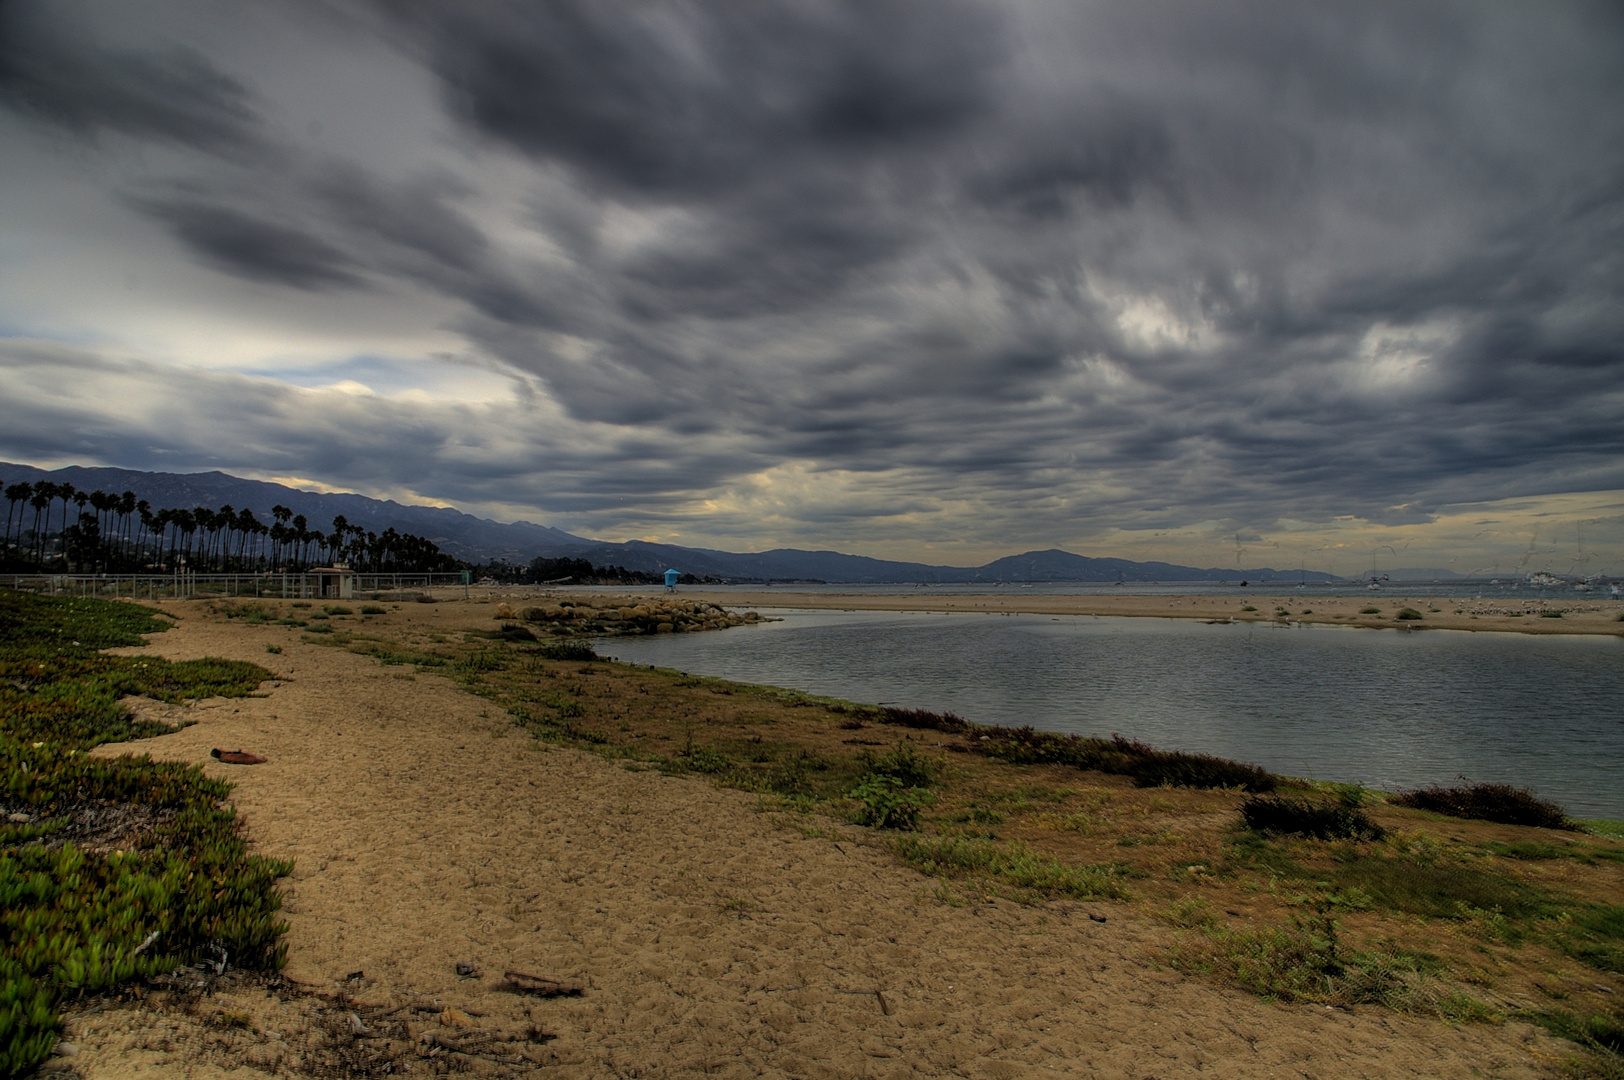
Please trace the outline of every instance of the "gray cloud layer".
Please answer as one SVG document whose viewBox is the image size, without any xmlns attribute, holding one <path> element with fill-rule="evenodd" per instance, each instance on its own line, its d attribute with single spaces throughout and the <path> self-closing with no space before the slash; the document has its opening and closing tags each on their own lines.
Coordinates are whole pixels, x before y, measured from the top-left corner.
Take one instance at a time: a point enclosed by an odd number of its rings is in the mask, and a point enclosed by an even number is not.
<svg viewBox="0 0 1624 1080">
<path fill-rule="evenodd" d="M 51 431 L 14 427 L 0 449 L 135 464 L 155 444 L 192 463 L 272 470 L 574 515 L 562 524 L 604 531 L 657 520 L 778 466 L 849 476 L 842 501 L 806 498 L 796 526 L 809 543 L 868 520 L 876 537 L 903 506 L 915 530 L 980 528 L 983 539 L 1060 538 L 1081 519 L 1156 529 L 1209 521 L 1264 528 L 1281 518 L 1420 520 L 1447 503 L 1624 485 L 1624 17 L 1614 4 L 1477 5 L 741 2 L 710 4 L 392 4 L 304 10 L 284 30 L 322 56 L 351 54 L 418 73 L 434 108 L 383 120 L 420 131 L 431 151 L 404 165 L 383 153 L 304 141 L 278 74 L 216 44 L 232 30 L 216 12 L 176 8 L 133 41 L 103 9 L 12 4 L 0 10 L 0 101 L 37 130 L 66 132 L 114 159 L 162 143 L 176 163 L 109 186 L 109 194 L 199 264 L 264 288 L 323 298 L 422 294 L 450 304 L 449 329 L 519 390 L 494 411 L 384 399 L 280 411 L 284 428 L 212 453 L 176 432 L 118 420 L 67 384 L 50 392 Z M 200 416 L 219 384 L 199 378 L 178 407 Z M 337 68 L 308 74 L 337 99 L 350 92 Z M 8 368 L 21 380 L 41 354 L 12 348 Z"/>
</svg>

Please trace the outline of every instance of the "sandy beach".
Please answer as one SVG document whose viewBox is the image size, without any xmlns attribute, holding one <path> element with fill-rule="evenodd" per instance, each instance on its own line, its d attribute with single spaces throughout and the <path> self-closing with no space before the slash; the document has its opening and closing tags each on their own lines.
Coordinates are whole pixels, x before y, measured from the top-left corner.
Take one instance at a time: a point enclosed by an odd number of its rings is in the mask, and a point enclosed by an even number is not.
<svg viewBox="0 0 1624 1080">
<path fill-rule="evenodd" d="M 147 715 L 195 723 L 168 737 L 96 750 L 195 762 L 237 784 L 234 801 L 261 853 L 296 860 L 287 891 L 289 991 L 224 986 L 200 1000 L 153 994 L 143 1001 L 67 1018 L 74 1066 L 84 1077 L 363 1074 L 365 1060 L 434 1073 L 447 1061 L 407 1052 L 424 1033 L 445 1030 L 438 1010 L 502 1039 L 531 1033 L 524 1055 L 459 1061 L 458 1068 L 504 1076 L 536 1069 L 564 1077 L 1138 1077 L 1547 1076 L 1572 1048 L 1524 1022 L 1455 1024 L 1381 1009 L 1274 1004 L 1164 963 L 1173 931 L 1142 904 L 1112 901 L 944 902 L 931 879 L 898 863 L 869 830 L 832 822 L 827 835 L 810 835 L 759 809 L 757 796 L 689 777 L 629 770 L 594 753 L 530 741 L 499 708 L 439 675 L 397 667 L 291 635 L 287 628 L 212 617 L 206 604 L 167 604 L 180 622 L 144 650 L 173 659 L 219 656 L 263 663 L 277 675 L 260 697 L 177 706 L 136 703 Z M 491 625 L 493 603 L 405 605 L 386 620 L 401 639 Z M 582 995 L 541 1000 L 503 988 L 508 969 L 545 975 L 581 985 Z M 351 1011 L 359 1023 L 396 1024 L 390 1045 L 344 1035 Z M 211 747 L 250 748 L 270 761 L 240 768 L 210 760 Z M 1063 601 L 1108 609 L 1094 597 Z"/>
<path fill-rule="evenodd" d="M 1080 595 L 1049 595 L 1013 588 L 999 595 L 954 593 L 949 585 L 900 594 L 798 592 L 791 587 L 754 590 L 708 590 L 697 586 L 683 589 L 681 594 L 729 606 L 857 610 L 1013 613 L 1294 622 L 1411 630 L 1440 629 L 1548 634 L 1598 634 L 1624 636 L 1624 604 L 1602 598 L 1528 598 L 1524 600 L 1410 597 L 1395 588 L 1366 596 L 1311 597 L 1289 593 L 1262 593 L 1252 596 L 1144 596 L 1129 592 Z M 1399 613 L 1408 608 L 1422 615 L 1420 619 L 1398 619 Z"/>
</svg>

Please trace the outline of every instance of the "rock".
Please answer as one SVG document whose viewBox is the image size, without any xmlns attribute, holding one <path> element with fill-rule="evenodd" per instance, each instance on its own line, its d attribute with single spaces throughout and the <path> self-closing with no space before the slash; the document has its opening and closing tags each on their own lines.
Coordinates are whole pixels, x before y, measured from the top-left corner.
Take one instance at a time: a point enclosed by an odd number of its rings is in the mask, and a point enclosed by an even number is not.
<svg viewBox="0 0 1624 1080">
<path fill-rule="evenodd" d="M 464 961 L 456 963 L 455 968 L 458 976 L 467 978 L 477 976 L 477 971 L 476 966 L 471 962 Z"/>
<path fill-rule="evenodd" d="M 12 823 L 27 823 L 32 820 L 30 815 L 25 813 L 15 812 L 7 815 L 7 820 Z"/>
<path fill-rule="evenodd" d="M 70 1058 L 77 1056 L 79 1054 L 79 1050 L 76 1045 L 66 1041 L 59 1041 L 54 1048 L 54 1054 L 59 1057 Z"/>
<path fill-rule="evenodd" d="M 257 754 L 241 750 L 223 750 L 217 747 L 211 750 L 212 757 L 225 763 L 247 765 L 264 763 L 269 759 Z"/>
</svg>

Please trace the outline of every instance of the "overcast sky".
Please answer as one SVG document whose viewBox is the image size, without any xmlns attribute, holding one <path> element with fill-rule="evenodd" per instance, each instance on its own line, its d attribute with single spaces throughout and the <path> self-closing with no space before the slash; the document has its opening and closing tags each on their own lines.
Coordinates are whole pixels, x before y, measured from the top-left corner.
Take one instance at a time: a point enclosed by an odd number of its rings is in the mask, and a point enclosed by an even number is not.
<svg viewBox="0 0 1624 1080">
<path fill-rule="evenodd" d="M 0 6 L 0 458 L 232 473 L 538 520 L 585 535 L 746 549 L 794 545 L 958 564 L 1044 547 L 1223 566 L 1242 561 L 1358 572 L 1364 565 L 1624 570 L 1624 8 L 1617 4 L 1339 3 L 824 2 L 196 3 L 51 1 Z"/>
</svg>

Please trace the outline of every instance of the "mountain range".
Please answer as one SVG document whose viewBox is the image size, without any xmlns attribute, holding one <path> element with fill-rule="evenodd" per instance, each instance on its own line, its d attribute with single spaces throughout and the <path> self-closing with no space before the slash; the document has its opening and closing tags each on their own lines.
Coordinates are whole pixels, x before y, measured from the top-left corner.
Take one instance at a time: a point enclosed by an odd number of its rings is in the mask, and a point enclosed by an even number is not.
<svg viewBox="0 0 1624 1080">
<path fill-rule="evenodd" d="M 1008 556 L 978 567 L 956 567 L 884 560 L 833 552 L 782 548 L 748 554 L 637 541 L 611 542 L 580 537 L 555 528 L 526 521 L 500 523 L 448 508 L 404 504 L 357 495 L 309 492 L 269 482 L 243 479 L 222 472 L 172 473 L 75 466 L 48 471 L 26 465 L 0 462 L 0 485 L 44 480 L 71 484 L 78 490 L 133 491 L 155 508 L 200 506 L 248 508 L 268 522 L 272 506 L 281 505 L 307 517 L 313 527 L 325 529 L 336 515 L 377 533 L 389 528 L 426 537 L 452 556 L 470 562 L 526 563 L 537 556 L 586 559 L 596 565 L 657 573 L 671 566 L 696 576 L 738 581 L 816 581 L 852 583 L 1077 582 L 1159 582 L 1234 579 L 1332 581 L 1334 575 L 1309 571 L 1282 571 L 1271 568 L 1197 568 L 1165 563 L 1088 557 L 1054 549 Z"/>
</svg>

